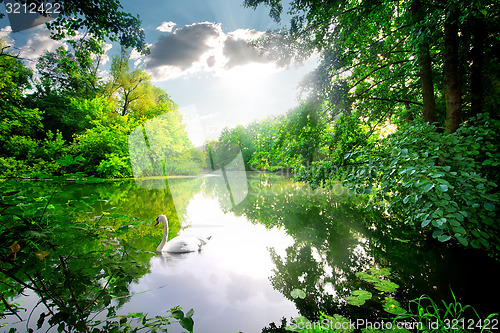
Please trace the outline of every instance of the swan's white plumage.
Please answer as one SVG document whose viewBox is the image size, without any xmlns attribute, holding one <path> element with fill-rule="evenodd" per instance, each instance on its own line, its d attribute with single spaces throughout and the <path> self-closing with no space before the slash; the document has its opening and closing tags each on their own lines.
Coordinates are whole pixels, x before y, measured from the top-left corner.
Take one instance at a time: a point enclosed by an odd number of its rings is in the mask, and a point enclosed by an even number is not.
<svg viewBox="0 0 500 333">
<path fill-rule="evenodd" d="M 157 252 L 179 253 L 183 253 L 200 251 L 202 247 L 207 243 L 210 237 L 206 238 L 195 237 L 189 236 L 179 236 L 174 238 L 167 242 L 168 232 L 168 221 L 165 215 L 159 215 L 156 222 L 155 226 L 161 222 L 164 224 L 164 228 L 163 237 L 161 242 L 157 248 Z"/>
</svg>

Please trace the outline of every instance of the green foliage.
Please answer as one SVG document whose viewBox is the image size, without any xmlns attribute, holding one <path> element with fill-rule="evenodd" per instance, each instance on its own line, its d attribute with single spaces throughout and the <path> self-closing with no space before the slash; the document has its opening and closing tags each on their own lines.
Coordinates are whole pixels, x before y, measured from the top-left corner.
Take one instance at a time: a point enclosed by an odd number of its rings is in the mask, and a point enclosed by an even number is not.
<svg viewBox="0 0 500 333">
<path fill-rule="evenodd" d="M 385 311 L 391 314 L 397 315 L 402 314 L 407 312 L 403 309 L 398 301 L 391 297 L 385 297 L 385 302 L 384 300 L 383 307 L 384 311 Z"/>
<path fill-rule="evenodd" d="M 287 113 L 283 126 L 280 130 L 277 149 L 284 151 L 286 165 L 290 166 L 290 162 L 296 161 L 301 164 L 309 164 L 318 158 L 318 154 L 319 148 L 323 143 L 325 139 L 326 126 L 324 122 L 320 117 L 322 111 L 322 105 L 317 101 L 306 101 L 296 108 Z"/>
<path fill-rule="evenodd" d="M 350 305 L 354 305 L 359 306 L 365 304 L 366 300 L 368 300 L 372 298 L 372 294 L 370 292 L 362 290 L 356 290 L 352 292 L 352 296 L 349 296 L 345 298 L 346 302 Z"/>
<path fill-rule="evenodd" d="M 0 57 L 0 152 L 1 156 L 6 156 L 6 148 L 5 146 L 12 136 L 25 137 L 35 136 L 42 128 L 42 112 L 35 108 L 31 108 L 24 106 L 22 102 L 23 98 L 24 90 L 30 88 L 29 81 L 32 74 L 30 70 L 24 66 L 22 62 L 8 55 Z M 4 49 L 4 43 L 0 39 L 0 48 Z"/>
<path fill-rule="evenodd" d="M 29 137 L 16 135 L 10 137 L 6 143 L 3 148 L 10 152 L 11 155 L 15 157 L 27 159 L 29 160 L 34 158 L 39 147 L 37 146 L 39 145 L 38 141 L 33 139 Z"/>
<path fill-rule="evenodd" d="M 423 119 L 441 124 L 457 123 L 462 109 L 467 118 L 480 112 L 497 110 L 498 104 L 498 71 L 493 70 L 498 67 L 498 16 L 499 8 L 495 1 L 463 1 L 459 3 L 453 0 L 444 1 L 438 6 L 421 0 L 408 0 L 384 2 L 360 1 L 347 1 L 327 2 L 319 0 L 286 2 L 278 0 L 245 0 L 244 5 L 253 8 L 262 5 L 270 7 L 270 16 L 279 22 L 281 12 L 286 12 L 291 17 L 290 24 L 280 30 L 264 35 L 254 43 L 282 65 L 301 61 L 314 53 L 320 53 L 321 62 L 304 82 L 305 90 L 314 98 L 319 98 L 327 107 L 327 119 L 331 119 L 340 113 L 359 112 L 372 124 L 381 123 L 394 118 L 401 120 Z M 445 79 L 443 71 L 450 63 L 457 75 L 452 81 L 461 96 L 455 108 L 458 117 L 451 117 L 452 107 L 445 102 L 451 91 L 442 89 Z M 443 38 L 443 31 L 453 24 L 458 28 L 450 34 L 455 38 Z M 456 51 L 456 58 L 443 56 L 451 47 Z"/>
<path fill-rule="evenodd" d="M 249 162 L 252 168 L 256 169 L 273 171 L 287 167 L 286 158 L 283 149 L 279 149 L 279 139 L 284 127 L 285 119 L 284 117 L 272 117 L 264 120 L 255 125 L 254 126 L 256 133 L 254 137 L 253 146 L 255 151 Z"/>
<path fill-rule="evenodd" d="M 145 36 L 144 31 L 140 27 L 141 22 L 138 16 L 134 16 L 120 10 L 123 8 L 119 1 L 115 0 L 100 0 L 89 3 L 85 2 L 79 3 L 69 0 L 62 0 L 57 3 L 60 4 L 59 13 L 55 19 L 51 22 L 45 23 L 52 33 L 51 38 L 57 40 L 67 39 L 74 45 L 80 44 L 84 48 L 84 52 L 93 53 L 102 52 L 102 44 L 107 38 L 113 41 L 119 41 L 123 47 L 133 47 L 142 53 L 148 52 L 145 42 Z M 72 41 L 71 37 L 77 36 L 77 34 L 81 29 L 86 32 L 85 37 L 77 41 Z M 4 18 L 4 13 L 0 13 L 0 18 Z M 0 0 L 0 4 L 4 1 Z"/>
<path fill-rule="evenodd" d="M 24 161 L 19 161 L 17 160 L 13 157 L 0 157 L 0 174 L 4 177 L 18 177 L 23 171 L 28 169 Z"/>
<path fill-rule="evenodd" d="M 58 40 L 73 36 L 81 29 L 85 30 L 89 36 L 86 41 L 87 49 L 95 52 L 101 50 L 101 44 L 107 37 L 112 41 L 119 41 L 123 47 L 133 47 L 142 52 L 146 52 L 145 37 L 144 30 L 140 28 L 141 21 L 138 16 L 134 16 L 121 10 L 122 6 L 118 0 L 112 0 L 76 3 L 72 1 L 62 0 L 60 14 L 51 22 L 46 24 L 52 32 L 52 38 Z"/>
<path fill-rule="evenodd" d="M 72 52 L 60 47 L 54 52 L 45 52 L 36 64 L 41 77 L 34 79 L 36 91 L 28 91 L 31 72 L 13 55 L 3 53 L 5 48 L 1 42 L 2 52 L 0 59 L 0 177 L 32 177 L 43 178 L 77 172 L 104 177 L 132 177 L 129 153 L 128 137 L 134 129 L 151 119 L 164 114 L 167 120 L 162 125 L 157 137 L 162 152 L 168 151 L 176 156 L 167 160 L 165 167 L 168 174 L 196 174 L 201 172 L 205 155 L 200 151 L 194 150 L 185 131 L 178 108 L 165 91 L 152 85 L 150 77 L 140 70 L 130 70 L 126 51 L 113 61 L 111 77 L 106 85 L 101 85 L 97 70 L 101 53 L 100 46 L 93 43 L 110 34 L 114 36 L 123 32 L 123 22 L 115 22 L 113 29 L 105 25 L 110 22 L 101 21 L 95 26 L 104 25 L 110 31 L 101 31 L 102 35 L 73 44 Z M 85 15 L 105 15 L 92 6 L 70 4 L 63 1 L 63 14 L 58 17 L 59 23 L 51 22 L 56 25 L 69 23 L 63 16 L 81 7 L 82 21 L 74 22 L 58 31 L 59 37 L 85 24 Z M 64 159 L 82 155 L 83 163 L 64 165 Z M 129 31 L 128 40 L 123 42 L 130 46 L 141 46 L 132 40 L 136 32 Z M 113 14 L 113 21 L 119 17 L 125 19 L 129 16 L 119 11 Z M 119 9 L 119 2 L 106 2 L 105 7 Z M 131 20 L 132 27 L 140 21 Z"/>
<path fill-rule="evenodd" d="M 336 314 L 332 316 L 320 311 L 318 320 L 314 322 L 303 316 L 294 318 L 291 324 L 285 327 L 287 331 L 308 333 L 323 332 L 352 332 L 360 330 L 364 333 L 405 332 L 448 332 L 468 332 L 475 330 L 482 332 L 490 332 L 497 324 L 498 313 L 493 313 L 484 318 L 480 316 L 472 306 L 468 305 L 463 306 L 456 298 L 452 291 L 453 302 L 449 303 L 442 301 L 441 307 L 427 295 L 423 295 L 409 303 L 409 312 L 402 308 L 400 302 L 391 296 L 378 299 L 385 313 L 393 315 L 392 322 L 379 317 L 374 321 L 352 321 L 342 315 Z M 362 290 L 354 290 L 351 296 L 344 298 L 349 305 L 362 306 L 373 297 L 372 293 Z M 382 277 L 386 279 L 390 276 L 390 270 L 386 268 L 375 268 L 370 269 L 373 275 L 360 271 L 356 275 L 364 277 L 365 281 L 372 283 Z M 382 329 L 374 328 L 369 326 L 382 326 Z"/>
<path fill-rule="evenodd" d="M 326 152 L 325 145 L 325 140 L 327 133 L 327 124 L 320 119 L 322 107 L 319 103 L 311 101 L 305 101 L 297 108 L 290 110 L 285 116 L 271 117 L 251 124 L 246 127 L 238 126 L 233 129 L 224 129 L 217 141 L 210 142 L 212 150 L 220 161 L 215 161 L 216 165 L 221 165 L 234 158 L 234 152 L 241 149 L 245 165 L 247 170 L 267 170 L 271 171 L 296 169 L 303 164 L 307 165 L 319 158 L 319 154 Z"/>
<path fill-rule="evenodd" d="M 38 177 L 43 174 L 45 179 L 49 175 L 57 175 L 62 172 L 61 165 L 55 161 L 66 154 L 66 143 L 60 132 L 53 133 L 48 130 L 46 139 L 40 140 L 36 140 L 29 137 L 13 135 L 5 144 L 6 150 L 10 156 L 4 157 L 0 157 L 0 175 L 4 177 Z"/>
<path fill-rule="evenodd" d="M 216 155 L 225 160 L 228 158 L 222 157 L 224 152 L 220 147 L 225 146 L 232 147 L 229 149 L 240 149 L 242 153 L 242 157 L 244 161 L 246 170 L 251 170 L 251 160 L 256 152 L 257 146 L 256 148 L 257 139 L 259 136 L 260 127 L 265 122 L 255 122 L 245 127 L 239 125 L 232 129 L 224 128 L 218 140 L 214 140 L 209 143 L 212 150 L 216 152 Z M 229 155 L 234 155 L 234 152 Z M 212 161 L 217 164 L 217 161 Z"/>
<path fill-rule="evenodd" d="M 121 214 L 103 214 L 97 219 L 89 220 L 85 213 L 96 204 L 96 195 L 83 199 L 72 199 L 66 203 L 50 202 L 53 195 L 34 197 L 25 197 L 18 191 L 2 191 L 0 198 L 0 240 L 0 258 L 2 265 L 0 288 L 0 316 L 16 316 L 20 321 L 27 320 L 26 328 L 31 330 L 51 326 L 62 332 L 138 332 L 144 330 L 168 332 L 170 324 L 177 323 L 189 332 L 193 332 L 193 309 L 185 313 L 179 306 L 168 310 L 166 315 L 151 318 L 141 313 L 117 314 L 118 309 L 129 295 L 128 286 L 148 271 L 147 260 L 137 260 L 144 250 L 134 247 L 126 235 L 131 231 L 137 233 L 141 223 Z M 29 289 L 39 297 L 39 304 L 47 308 L 34 323 L 29 316 L 23 320 L 24 311 L 19 304 L 12 302 L 12 298 Z M 58 162 L 62 165 L 68 166 L 78 162 L 82 158 L 66 158 Z M 57 183 L 51 182 L 52 187 L 57 188 Z M 101 319 L 95 319 L 99 313 Z"/>
<path fill-rule="evenodd" d="M 329 142 L 330 152 L 329 158 L 331 158 L 331 162 L 335 165 L 344 165 L 346 161 L 343 157 L 352 151 L 357 147 L 366 147 L 370 145 L 369 138 L 371 133 L 369 133 L 367 126 L 361 122 L 359 118 L 356 114 L 352 113 L 353 114 L 342 114 L 334 124 L 333 133 Z"/>
<path fill-rule="evenodd" d="M 288 331 L 306 333 L 331 332 L 346 333 L 355 331 L 349 327 L 351 327 L 350 321 L 346 318 L 340 315 L 336 314 L 332 316 L 327 315 L 320 311 L 319 322 L 312 322 L 305 317 L 298 317 L 294 318 L 292 324 L 284 328 Z M 335 329 L 337 327 L 340 329 Z"/>
<path fill-rule="evenodd" d="M 140 177 L 157 176 L 161 175 L 196 174 L 200 173 L 204 164 L 205 158 L 205 154 L 195 148 L 189 139 L 185 130 L 185 126 L 182 122 L 182 116 L 177 108 L 173 109 L 145 122 L 143 117 L 138 123 L 142 126 L 137 126 L 132 134 L 134 139 L 128 141 L 130 148 L 134 155 L 133 156 L 135 165 L 140 165 L 141 169 L 134 170 L 134 175 Z M 161 104 L 155 107 L 161 110 L 169 106 L 165 104 Z"/>
<path fill-rule="evenodd" d="M 132 174 L 130 166 L 130 162 L 128 156 L 119 156 L 113 153 L 106 155 L 105 159 L 100 161 L 99 165 L 97 166 L 96 171 L 99 176 L 103 178 L 121 178 L 130 177 Z"/>
<path fill-rule="evenodd" d="M 73 96 L 77 96 L 90 99 L 96 96 L 98 89 L 97 64 L 92 59 L 92 54 L 81 49 L 81 46 L 74 46 L 78 48 L 73 52 L 67 50 L 63 47 L 60 47 L 53 52 L 45 52 L 39 59 L 36 65 L 40 77 L 39 82 L 37 87 L 40 93 L 47 95 L 52 91 L 56 91 L 59 95 Z"/>
<path fill-rule="evenodd" d="M 131 71 L 128 65 L 130 54 L 123 49 L 120 55 L 113 57 L 111 66 L 110 79 L 106 84 L 105 89 L 106 95 L 112 99 L 117 106 L 116 111 L 123 116 L 133 111 L 141 113 L 154 106 L 157 101 L 157 95 L 158 90 L 153 89 L 151 82 L 151 76 L 144 71 L 139 69 Z"/>
<path fill-rule="evenodd" d="M 371 149 L 361 148 L 346 156 L 351 162 L 363 166 L 350 170 L 343 183 L 356 193 L 369 193 L 370 201 L 368 208 L 383 211 L 393 219 L 403 221 L 412 226 L 432 232 L 432 236 L 440 241 L 445 242 L 453 238 L 465 246 L 483 247 L 496 254 L 500 249 L 499 228 L 496 222 L 496 212 L 499 202 L 497 187 L 498 177 L 493 171 L 493 166 L 500 164 L 500 157 L 496 143 L 498 139 L 498 122 L 484 114 L 472 119 L 454 134 L 438 134 L 433 126 L 415 123 L 404 127 Z"/>
<path fill-rule="evenodd" d="M 399 287 L 399 285 L 389 280 L 391 273 L 390 268 L 384 268 L 372 267 L 369 273 L 362 271 L 356 273 L 356 276 L 367 283 L 373 286 L 379 293 L 378 297 L 374 298 L 373 301 L 381 303 L 383 311 L 393 314 L 401 314 L 406 312 L 401 306 L 399 302 L 394 299 L 394 294 Z M 364 305 L 366 301 L 372 299 L 372 293 L 362 290 L 354 290 L 351 296 L 346 297 L 345 301 L 350 305 L 360 306 Z M 392 294 L 381 299 L 380 295 L 384 295 L 387 293 Z"/>
<path fill-rule="evenodd" d="M 175 323 L 179 323 L 181 327 L 192 333 L 194 328 L 194 321 L 192 318 L 194 312 L 191 308 L 185 315 L 181 307 L 177 306 L 167 311 L 167 315 L 163 316 L 156 316 L 153 318 L 148 318 L 147 314 L 141 313 L 130 313 L 127 315 L 115 316 L 105 321 L 97 321 L 86 324 L 89 326 L 89 332 L 96 333 L 100 332 L 105 333 L 109 333 L 113 332 L 120 333 L 122 332 L 131 333 L 141 332 L 143 330 L 148 330 L 151 332 L 171 332 L 169 326 Z"/>
<path fill-rule="evenodd" d="M 289 294 L 293 297 L 291 298 L 297 298 L 304 299 L 306 295 L 306 294 L 303 290 L 299 289 L 295 289 Z"/>
<path fill-rule="evenodd" d="M 75 136 L 75 140 L 68 149 L 71 154 L 76 155 L 80 155 L 84 157 L 86 162 L 84 163 L 79 171 L 85 172 L 91 174 L 97 171 L 97 168 L 102 164 L 99 173 L 103 173 L 112 156 L 119 157 L 114 160 L 122 164 L 123 158 L 128 157 L 128 136 L 133 129 L 133 125 L 126 122 L 117 122 L 112 125 L 108 126 L 101 125 L 88 129 L 84 132 Z M 130 168 L 127 176 L 131 176 Z M 123 170 L 119 166 L 117 170 Z"/>
<path fill-rule="evenodd" d="M 327 141 L 328 152 L 328 156 L 311 164 L 303 165 L 297 169 L 296 181 L 308 181 L 313 187 L 324 186 L 328 186 L 332 182 L 342 177 L 346 171 L 343 167 L 348 166 L 350 162 L 345 156 L 361 146 L 367 148 L 374 145 L 375 136 L 372 137 L 367 125 L 362 122 L 357 115 L 353 114 L 343 114 L 337 119 L 330 132 L 330 136 Z"/>
<path fill-rule="evenodd" d="M 52 159 L 62 152 L 66 146 L 66 142 L 63 138 L 62 133 L 57 130 L 55 134 L 50 130 L 46 132 L 46 138 L 41 141 L 41 145 L 38 152 L 38 156 L 44 160 L 48 160 Z"/>
</svg>

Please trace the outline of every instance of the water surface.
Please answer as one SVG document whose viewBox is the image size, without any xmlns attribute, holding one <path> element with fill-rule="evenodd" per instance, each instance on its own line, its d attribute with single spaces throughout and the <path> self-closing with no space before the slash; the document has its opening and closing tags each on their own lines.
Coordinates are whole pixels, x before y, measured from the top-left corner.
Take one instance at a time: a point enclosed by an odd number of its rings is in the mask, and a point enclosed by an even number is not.
<svg viewBox="0 0 500 333">
<path fill-rule="evenodd" d="M 358 318 L 380 318 L 386 316 L 375 303 L 362 307 L 349 306 L 343 299 L 354 290 L 369 287 L 354 274 L 375 267 L 386 267 L 392 270 L 391 279 L 401 286 L 393 296 L 406 306 L 408 301 L 426 293 L 436 299 L 451 299 L 450 287 L 463 303 L 472 305 L 484 314 L 494 311 L 500 290 L 489 287 L 496 284 L 495 272 L 500 271 L 498 263 L 476 252 L 437 243 L 405 227 L 397 227 L 388 219 L 356 209 L 354 201 L 339 187 L 329 191 L 310 189 L 307 185 L 294 184 L 290 179 L 267 174 L 248 174 L 248 187 L 243 200 L 237 204 L 227 198 L 234 198 L 221 183 L 221 177 L 191 178 L 172 180 L 172 195 L 166 195 L 164 190 L 140 189 L 133 180 L 94 184 L 69 184 L 53 195 L 53 202 L 67 203 L 74 199 L 96 195 L 101 199 L 75 218 L 92 220 L 107 212 L 118 212 L 141 222 L 139 227 L 133 228 L 118 242 L 132 253 L 142 253 L 130 258 L 139 262 L 136 278 L 129 286 L 130 297 L 121 298 L 115 303 L 121 306 L 118 313 L 139 312 L 162 316 L 167 309 L 180 304 L 185 310 L 194 309 L 195 332 L 259 332 L 274 321 L 278 326 L 282 317 L 289 319 L 298 315 L 314 318 L 318 312 L 339 313 L 354 320 Z M 151 225 L 158 214 L 166 214 L 170 219 L 170 238 L 180 233 L 213 237 L 201 252 L 177 255 L 157 254 L 155 250 L 161 239 L 162 228 Z M 41 183 L 31 183 L 23 190 L 43 195 L 54 190 Z M 290 292 L 295 289 L 302 289 L 306 294 L 306 299 L 293 299 Z M 35 294 L 22 299 L 27 308 L 32 307 L 36 299 Z M 35 310 L 32 318 L 39 318 Z"/>
</svg>

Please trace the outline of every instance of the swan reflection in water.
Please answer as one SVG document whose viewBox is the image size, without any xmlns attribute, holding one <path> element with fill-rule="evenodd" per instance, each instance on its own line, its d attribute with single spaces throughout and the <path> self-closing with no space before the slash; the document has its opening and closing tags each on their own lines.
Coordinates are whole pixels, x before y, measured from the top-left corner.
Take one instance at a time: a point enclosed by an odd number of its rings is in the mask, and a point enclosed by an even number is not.
<svg viewBox="0 0 500 333">
<path fill-rule="evenodd" d="M 190 259 L 193 259 L 201 255 L 201 252 L 195 252 L 175 253 L 163 252 L 159 252 L 157 257 L 162 266 L 170 266 L 170 267 L 179 265 L 181 262 L 184 264 L 188 263 Z"/>
<path fill-rule="evenodd" d="M 197 252 L 201 250 L 204 245 L 210 240 L 211 236 L 206 238 L 194 236 L 178 236 L 174 238 L 167 242 L 168 232 L 168 221 L 165 215 L 162 214 L 157 217 L 155 225 L 156 227 L 159 223 L 163 223 L 164 227 L 163 237 L 161 242 L 157 248 L 156 251 L 160 253 L 184 253 Z"/>
</svg>

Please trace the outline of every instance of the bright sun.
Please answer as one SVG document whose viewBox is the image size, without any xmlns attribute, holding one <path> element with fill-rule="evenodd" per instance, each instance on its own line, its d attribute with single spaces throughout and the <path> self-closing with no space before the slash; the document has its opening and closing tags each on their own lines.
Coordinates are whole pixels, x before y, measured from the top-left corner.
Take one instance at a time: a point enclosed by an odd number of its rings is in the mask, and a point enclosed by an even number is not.
<svg viewBox="0 0 500 333">
<path fill-rule="evenodd" d="M 279 71 L 274 64 L 247 64 L 249 65 L 239 66 L 219 73 L 219 77 L 221 78 L 221 82 L 229 94 L 235 94 L 240 98 L 245 99 L 249 97 L 254 98 L 264 98 L 269 92 L 269 78 Z"/>
</svg>

